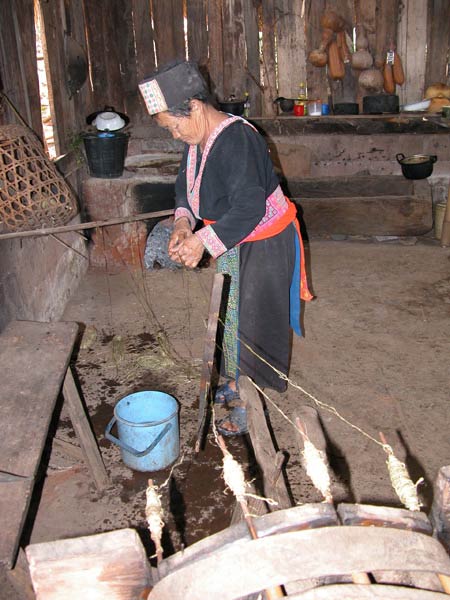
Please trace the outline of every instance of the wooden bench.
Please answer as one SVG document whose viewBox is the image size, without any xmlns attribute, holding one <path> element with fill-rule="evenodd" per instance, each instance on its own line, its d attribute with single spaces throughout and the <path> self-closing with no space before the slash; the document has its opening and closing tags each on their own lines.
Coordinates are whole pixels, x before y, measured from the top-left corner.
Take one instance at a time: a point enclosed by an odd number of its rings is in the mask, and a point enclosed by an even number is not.
<svg viewBox="0 0 450 600">
<path fill-rule="evenodd" d="M 15 321 L 10 323 L 0 335 L 0 371 L 1 375 L 0 398 L 0 532 L 0 565 L 10 571 L 15 566 L 22 530 L 26 519 L 34 486 L 58 396 L 62 390 L 74 429 L 78 437 L 83 454 L 98 489 L 103 489 L 108 482 L 108 477 L 93 433 L 70 368 L 69 364 L 78 331 L 78 324 L 69 322 L 46 323 L 23 321 Z"/>
</svg>

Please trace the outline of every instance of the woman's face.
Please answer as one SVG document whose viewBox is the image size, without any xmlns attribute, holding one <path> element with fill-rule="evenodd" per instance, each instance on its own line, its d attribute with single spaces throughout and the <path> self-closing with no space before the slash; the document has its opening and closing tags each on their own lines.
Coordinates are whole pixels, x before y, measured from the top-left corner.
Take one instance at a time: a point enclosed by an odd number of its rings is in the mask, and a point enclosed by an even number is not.
<svg viewBox="0 0 450 600">
<path fill-rule="evenodd" d="M 200 144 L 204 135 L 204 129 L 201 125 L 202 121 L 197 110 L 192 110 L 189 116 L 176 116 L 166 111 L 156 115 L 156 119 L 159 126 L 168 130 L 174 139 L 180 140 L 187 144 L 194 145 Z"/>
</svg>

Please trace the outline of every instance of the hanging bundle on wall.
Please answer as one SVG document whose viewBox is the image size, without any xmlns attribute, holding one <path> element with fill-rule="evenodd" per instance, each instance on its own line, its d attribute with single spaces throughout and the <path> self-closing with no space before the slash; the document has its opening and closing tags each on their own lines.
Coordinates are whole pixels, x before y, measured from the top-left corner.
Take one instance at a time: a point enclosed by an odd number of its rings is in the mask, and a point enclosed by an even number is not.
<svg viewBox="0 0 450 600">
<path fill-rule="evenodd" d="M 64 225 L 78 213 L 76 201 L 68 185 L 53 163 L 48 159 L 40 142 L 31 129 L 21 125 L 5 125 L 0 128 L 0 220 L 9 231 L 31 230 L 55 226 Z"/>
</svg>

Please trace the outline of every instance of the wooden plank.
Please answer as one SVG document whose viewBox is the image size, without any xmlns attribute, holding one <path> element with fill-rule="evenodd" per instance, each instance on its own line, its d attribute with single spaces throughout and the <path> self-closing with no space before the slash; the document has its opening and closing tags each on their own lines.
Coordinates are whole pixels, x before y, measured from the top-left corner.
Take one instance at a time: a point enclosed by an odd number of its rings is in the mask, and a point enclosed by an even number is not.
<svg viewBox="0 0 450 600">
<path fill-rule="evenodd" d="M 405 73 L 405 84 L 397 90 L 400 100 L 400 104 L 405 104 L 418 101 L 423 98 L 425 83 L 425 70 L 426 66 L 424 58 L 426 55 L 427 29 L 428 25 L 427 3 L 422 0 L 410 0 L 406 3 L 402 3 L 402 9 L 399 14 L 398 37 L 398 50 L 402 60 Z"/>
<path fill-rule="evenodd" d="M 292 198 L 300 207 L 303 214 L 302 219 L 305 223 L 308 232 L 316 234 L 376 235 L 383 236 L 389 235 L 404 236 L 422 235 L 432 229 L 432 216 L 431 199 L 412 196 L 392 196 L 384 195 L 364 198 Z"/>
<path fill-rule="evenodd" d="M 125 86 L 127 90 L 127 95 L 125 100 L 126 108 L 126 112 L 130 117 L 131 121 L 135 123 L 151 123 L 151 118 L 148 114 L 142 97 L 137 88 L 137 84 L 155 71 L 156 65 L 156 60 L 154 48 L 154 44 L 153 31 L 151 23 L 151 13 L 149 0 L 132 0 L 131 5 L 127 4 L 131 11 L 132 27 L 132 36 L 129 41 L 134 46 L 128 50 L 129 52 L 127 61 L 133 71 L 128 81 L 129 87 Z M 133 88 L 134 83 L 136 83 L 134 91 Z"/>
<path fill-rule="evenodd" d="M 373 583 L 369 586 L 344 583 L 330 585 L 323 585 L 299 594 L 289 594 L 289 600 L 360 600 L 363 598 L 366 600 L 380 600 L 384 599 L 395 600 L 446 600 L 446 595 L 439 592 L 422 589 L 413 588 L 408 586 L 390 585 L 378 585 Z"/>
<path fill-rule="evenodd" d="M 288 98 L 294 98 L 298 96 L 299 83 L 302 81 L 306 83 L 306 63 L 305 48 L 306 44 L 305 33 L 305 20 L 302 14 L 302 3 L 295 0 L 276 0 L 275 5 L 275 32 L 277 44 L 278 86 L 278 95 Z M 295 72 L 292 71 L 295 65 Z"/>
<path fill-rule="evenodd" d="M 414 182 L 401 176 L 355 176 L 349 177 L 344 176 L 340 177 L 305 178 L 301 180 L 289 179 L 287 183 L 290 195 L 301 198 L 303 196 L 310 198 L 337 197 L 361 197 L 380 196 L 385 194 L 403 196 L 414 194 Z"/>
<path fill-rule="evenodd" d="M 197 62 L 203 73 L 204 69 L 208 62 L 208 41 L 207 18 L 207 9 L 205 0 L 187 0 L 186 4 L 187 8 L 187 29 L 188 51 L 189 60 Z"/>
<path fill-rule="evenodd" d="M 246 74 L 245 70 L 246 60 L 244 14 L 243 12 L 241 0 L 223 0 L 222 6 L 223 46 L 223 55 L 224 59 L 223 68 L 224 83 L 223 90 L 223 100 L 227 99 L 230 95 L 234 95 L 237 99 L 243 99 L 246 88 Z"/>
<path fill-rule="evenodd" d="M 126 74 L 128 65 L 124 62 L 126 56 L 125 45 L 129 37 L 129 33 L 127 27 L 132 24 L 125 19 L 123 3 L 116 2 L 104 1 L 101 15 L 103 20 L 104 40 L 104 44 L 103 53 L 107 78 L 106 82 L 103 82 L 103 95 L 100 109 L 105 105 L 113 106 L 116 110 L 121 112 L 125 111 L 124 95 L 124 89 L 122 73 Z"/>
<path fill-rule="evenodd" d="M 0 20 L 0 42 L 1 90 L 9 99 L 23 119 L 38 135 L 42 136 L 42 124 L 40 118 L 39 90 L 37 78 L 36 51 L 32 45 L 34 38 L 34 15 L 32 3 L 26 3 L 22 0 L 19 2 L 2 4 L 2 16 Z M 21 123 L 9 104 L 2 100 L 2 110 L 0 110 L 0 124 Z M 25 33 L 30 30 L 30 35 Z"/>
<path fill-rule="evenodd" d="M 28 545 L 26 551 L 32 580 L 37 600 L 58 600 L 63 597 L 67 600 L 75 600 L 83 597 L 91 599 L 112 598 L 119 600 L 135 600 L 139 598 L 146 598 L 151 589 L 152 580 L 150 567 L 143 547 L 137 532 L 132 529 L 124 529 L 95 535 Z"/>
<path fill-rule="evenodd" d="M 249 432 L 257 463 L 260 469 L 262 476 L 263 493 L 265 497 L 274 499 L 278 503 L 274 510 L 292 507 L 292 502 L 284 480 L 282 469 L 284 458 L 282 453 L 275 450 L 267 424 L 263 406 L 257 391 L 247 376 L 240 376 L 239 381 L 239 390 L 240 396 L 247 408 Z M 269 511 L 273 509 L 269 505 Z"/>
<path fill-rule="evenodd" d="M 216 273 L 214 276 L 209 305 L 207 329 L 204 344 L 204 348 L 200 384 L 197 438 L 195 446 L 196 452 L 204 448 L 205 437 L 207 432 L 206 428 L 209 423 L 210 413 L 210 408 L 209 403 L 211 399 L 210 394 L 212 383 L 212 378 L 214 358 L 216 351 L 216 342 L 218 322 L 221 304 L 224 279 L 224 273 Z"/>
<path fill-rule="evenodd" d="M 73 108 L 69 100 L 66 82 L 66 68 L 64 50 L 64 25 L 65 18 L 61 12 L 64 7 L 64 2 L 39 2 L 41 11 L 46 48 L 46 55 L 47 81 L 49 89 L 49 97 L 53 128 L 56 153 L 58 155 L 62 154 L 69 148 L 71 135 L 75 128 L 74 124 L 75 120 Z"/>
<path fill-rule="evenodd" d="M 30 127 L 34 130 L 41 140 L 43 135 L 39 83 L 37 69 L 35 25 L 34 20 L 34 5 L 26 0 L 17 0 L 13 3 L 14 7 L 18 33 L 16 40 L 21 67 L 21 78 L 23 82 L 24 93 L 26 94 L 25 100 L 28 106 L 27 114 L 22 113 Z"/>
<path fill-rule="evenodd" d="M 224 64 L 223 49 L 223 41 L 222 37 L 223 29 L 222 19 L 221 0 L 209 0 L 207 9 L 208 23 L 208 36 L 209 56 L 208 69 L 210 76 L 210 89 L 213 96 L 217 99 L 222 99 L 224 96 L 224 91 L 223 68 Z"/>
<path fill-rule="evenodd" d="M 249 95 L 250 109 L 249 116 L 261 114 L 261 98 L 262 94 L 260 70 L 259 37 L 259 12 L 256 3 L 252 2 L 244 2 L 244 12 L 245 34 L 247 56 L 246 69 L 247 78 L 246 81 L 246 90 Z"/>
<path fill-rule="evenodd" d="M 345 75 L 343 80 L 333 80 L 329 77 L 329 85 L 334 103 L 343 102 L 353 102 L 357 101 L 358 90 L 357 79 L 358 74 L 352 70 L 350 64 L 345 64 Z M 357 15 L 358 3 L 351 0 L 329 0 L 327 3 L 327 8 L 334 9 L 337 14 L 341 16 L 345 23 L 347 32 L 352 39 L 352 29 L 357 20 Z M 370 4 L 375 0 L 365 0 L 362 5 Z"/>
<path fill-rule="evenodd" d="M 450 552 L 450 466 L 445 466 L 440 468 L 434 486 L 434 490 L 433 503 L 431 508 L 430 517 L 434 530 L 434 534 L 447 550 Z"/>
<path fill-rule="evenodd" d="M 254 519 L 254 524 L 259 538 L 286 532 L 339 525 L 338 518 L 335 509 L 331 504 L 323 503 L 310 503 L 265 514 Z M 226 529 L 201 540 L 164 560 L 159 570 L 162 577 L 179 568 L 184 567 L 188 564 L 204 558 L 214 552 L 223 550 L 239 540 L 252 540 L 247 524 L 240 520 Z"/>
<path fill-rule="evenodd" d="M 427 47 L 424 89 L 437 82 L 449 83 L 450 75 L 448 72 L 448 54 L 450 47 L 450 3 L 446 0 L 428 0 L 428 14 Z"/>
<path fill-rule="evenodd" d="M 1 484 L 0 491 L 0 562 L 11 568 L 14 562 L 21 532 L 28 508 L 34 481 L 41 458 L 54 408 L 69 361 L 78 330 L 77 323 L 38 323 L 22 321 L 14 321 L 9 324 L 0 336 L 0 371 L 2 375 L 2 386 L 0 392 L 0 420 L 2 424 L 2 436 L 0 442 L 0 470 L 24 476 L 29 478 L 12 483 Z M 23 445 L 26 438 L 26 453 Z"/>
<path fill-rule="evenodd" d="M 382 527 L 350 527 L 340 526 L 285 533 L 247 541 L 237 542 L 225 549 L 170 573 L 155 585 L 152 592 L 152 600 L 164 600 L 169 597 L 173 600 L 202 600 L 207 597 L 229 600 L 294 581 L 352 573 L 405 570 L 435 572 L 450 576 L 450 560 L 445 550 L 438 541 L 429 536 L 414 532 Z M 230 577 L 230 573 L 239 573 L 239 577 Z"/>
<path fill-rule="evenodd" d="M 108 63 L 105 59 L 104 53 L 106 33 L 104 29 L 105 24 L 103 18 L 105 12 L 109 14 L 108 6 L 104 0 L 84 0 L 84 7 L 90 69 L 90 73 L 93 97 L 93 104 L 96 110 L 101 110 L 106 104 L 109 105 L 113 102 L 106 100 L 105 102 L 105 97 L 108 98 L 108 76 L 107 67 Z"/>
<path fill-rule="evenodd" d="M 134 39 L 136 51 L 136 81 L 139 82 L 153 72 L 156 68 L 156 64 L 154 50 L 154 45 L 153 30 L 151 26 L 151 17 L 149 0 L 132 0 L 132 12 L 134 35 Z"/>
<path fill-rule="evenodd" d="M 83 6 L 83 0 L 65 0 L 65 6 L 67 27 L 70 27 L 70 38 L 79 44 L 80 52 L 84 52 L 84 57 L 87 63 L 88 58 L 86 49 L 87 45 Z M 86 79 L 79 90 L 72 97 L 70 101 L 73 106 L 73 120 L 71 128 L 73 134 L 86 129 L 86 116 L 94 112 L 93 97 L 91 87 L 89 83 L 89 72 Z"/>
<path fill-rule="evenodd" d="M 390 41 L 392 40 L 396 46 L 397 42 L 397 27 L 399 15 L 399 0 L 378 0 L 376 8 L 376 16 L 375 20 L 376 36 L 374 51 L 374 57 L 381 56 L 384 62 L 386 54 Z"/>
<path fill-rule="evenodd" d="M 309 53 L 319 47 L 321 40 L 321 31 L 320 18 L 325 8 L 326 3 L 325 0 L 308 0 L 305 5 L 306 23 L 306 57 L 308 57 Z M 326 68 L 322 68 L 316 67 L 308 61 L 306 63 L 306 77 L 308 92 L 313 98 L 320 98 L 325 104 L 328 95 L 327 88 L 327 83 Z"/>
<path fill-rule="evenodd" d="M 340 503 L 337 508 L 337 512 L 343 525 L 353 526 L 357 525 L 366 526 L 391 527 L 405 530 L 414 531 L 428 535 L 432 534 L 432 526 L 426 514 L 418 511 L 410 511 L 405 509 L 381 506 L 357 504 Z"/>
<path fill-rule="evenodd" d="M 178 0 L 152 0 L 153 15 L 154 23 L 154 31 L 157 62 L 158 66 L 162 66 L 166 63 L 179 59 L 185 59 L 184 24 L 183 3 Z"/>
<path fill-rule="evenodd" d="M 276 74 L 275 47 L 274 31 L 276 19 L 275 14 L 275 0 L 263 0 L 262 5 L 262 57 L 261 55 L 262 64 L 263 78 L 262 115 L 266 117 L 270 117 L 276 114 L 276 107 L 273 101 L 279 96 L 278 91 Z"/>
<path fill-rule="evenodd" d="M 63 386 L 63 393 L 66 405 L 68 409 L 72 424 L 79 441 L 84 454 L 84 458 L 90 470 L 98 490 L 101 491 L 109 484 L 109 480 L 98 446 L 76 386 L 70 366 L 67 371 Z"/>
<path fill-rule="evenodd" d="M 10 239 L 20 237 L 38 237 L 44 235 L 49 235 L 71 231 L 77 231 L 87 229 L 91 229 L 106 226 L 143 220 L 148 219 L 174 215 L 174 209 L 169 209 L 167 210 L 145 213 L 139 215 L 119 217 L 105 221 L 100 221 L 83 223 L 79 223 L 68 225 L 31 231 L 15 232 L 0 234 L 0 239 Z"/>
</svg>

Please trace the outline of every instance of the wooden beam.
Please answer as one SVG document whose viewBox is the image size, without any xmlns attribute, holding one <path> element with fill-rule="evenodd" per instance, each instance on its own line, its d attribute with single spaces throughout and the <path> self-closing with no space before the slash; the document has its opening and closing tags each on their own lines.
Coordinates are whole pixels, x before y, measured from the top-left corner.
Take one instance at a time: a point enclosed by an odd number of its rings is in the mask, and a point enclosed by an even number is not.
<svg viewBox="0 0 450 600">
<path fill-rule="evenodd" d="M 204 447 L 204 439 L 207 433 L 206 429 L 207 427 L 210 415 L 209 407 L 210 393 L 212 385 L 212 378 L 214 358 L 216 351 L 216 342 L 218 322 L 222 298 L 224 275 L 223 273 L 216 273 L 214 277 L 210 300 L 207 329 L 204 344 L 202 367 L 200 383 L 198 423 L 197 438 L 195 446 L 195 451 L 197 452 Z"/>
<path fill-rule="evenodd" d="M 147 597 L 151 589 L 152 580 L 151 571 L 144 548 L 136 531 L 132 529 L 122 529 L 100 534 L 29 545 L 26 550 L 32 581 L 37 597 L 48 600 L 56 600 L 63 597 L 67 600 L 73 600 L 81 598 L 114 598 L 118 600 L 127 600 Z"/>
<path fill-rule="evenodd" d="M 259 15 L 256 3 L 252 2 L 244 2 L 244 12 L 245 34 L 247 59 L 246 70 L 246 90 L 249 94 L 250 108 L 250 117 L 254 114 L 258 115 L 261 114 L 261 97 L 262 93 L 260 73 L 259 33 Z"/>
<path fill-rule="evenodd" d="M 187 0 L 187 29 L 188 51 L 189 59 L 197 62 L 200 68 L 204 67 L 208 61 L 208 41 L 207 18 L 207 9 L 205 0 Z"/>
<path fill-rule="evenodd" d="M 306 82 L 306 59 L 305 50 L 306 46 L 305 31 L 305 20 L 301 13 L 302 3 L 295 0 L 275 0 L 275 25 L 274 30 L 277 42 L 278 95 L 288 98 L 297 98 L 300 82 Z"/>
<path fill-rule="evenodd" d="M 210 82 L 211 92 L 216 99 L 223 99 L 224 88 L 223 67 L 224 63 L 223 48 L 223 28 L 221 4 L 221 0 L 209 0 L 208 5 L 208 35 L 209 57 L 208 68 L 210 76 Z"/>
<path fill-rule="evenodd" d="M 405 75 L 405 84 L 398 91 L 400 99 L 400 104 L 405 104 L 417 101 L 423 98 L 425 85 L 426 54 L 427 32 L 428 22 L 427 3 L 422 0 L 410 0 L 406 3 L 402 3 L 402 9 L 399 15 L 398 32 L 398 41 L 397 48 L 402 59 Z"/>
<path fill-rule="evenodd" d="M 262 116 L 269 117 L 276 115 L 276 109 L 274 101 L 278 95 L 278 89 L 276 76 L 275 45 L 275 38 L 274 34 L 275 22 L 275 0 L 264 0 L 262 7 L 262 54 L 261 58 L 262 62 L 263 79 Z"/>
<path fill-rule="evenodd" d="M 161 211 L 144 213 L 138 215 L 134 215 L 115 218 L 105 221 L 99 221 L 61 226 L 56 227 L 39 229 L 31 231 L 25 231 L 0 234 L 0 241 L 3 239 L 9 239 L 23 237 L 36 237 L 72 231 L 76 231 L 132 222 L 148 219 L 174 215 L 174 209 L 169 209 Z"/>
<path fill-rule="evenodd" d="M 222 20 L 223 30 L 223 56 L 224 60 L 223 69 L 224 84 L 223 95 L 221 99 L 226 100 L 230 95 L 234 95 L 237 99 L 243 99 L 246 88 L 246 56 L 245 35 L 244 14 L 242 6 L 244 4 L 239 0 L 223 0 Z"/>
<path fill-rule="evenodd" d="M 161 66 L 176 59 L 185 59 L 184 24 L 183 3 L 178 0 L 152 0 L 156 54 L 158 66 Z"/>
<path fill-rule="evenodd" d="M 450 80 L 450 74 L 448 71 L 448 67 L 450 43 L 450 2 L 447 0 L 428 0 L 428 15 L 427 48 L 425 78 L 425 89 L 429 86 L 437 82 L 448 83 Z"/>
<path fill-rule="evenodd" d="M 282 452 L 275 450 L 269 430 L 262 402 L 256 389 L 248 377 L 242 375 L 239 379 L 239 390 L 240 396 L 247 408 L 249 433 L 257 462 L 263 478 L 263 492 L 266 497 L 274 499 L 278 504 L 274 509 L 277 510 L 292 507 L 292 502 L 284 479 L 283 470 L 284 456 Z"/>
<path fill-rule="evenodd" d="M 63 386 L 63 393 L 66 405 L 68 409 L 72 424 L 79 441 L 84 454 L 85 461 L 90 470 L 98 490 L 103 491 L 108 484 L 109 480 L 98 446 L 76 386 L 70 366 L 69 365 L 65 378 Z"/>
</svg>

